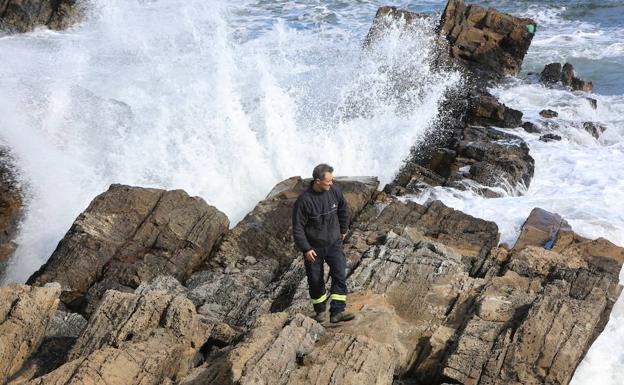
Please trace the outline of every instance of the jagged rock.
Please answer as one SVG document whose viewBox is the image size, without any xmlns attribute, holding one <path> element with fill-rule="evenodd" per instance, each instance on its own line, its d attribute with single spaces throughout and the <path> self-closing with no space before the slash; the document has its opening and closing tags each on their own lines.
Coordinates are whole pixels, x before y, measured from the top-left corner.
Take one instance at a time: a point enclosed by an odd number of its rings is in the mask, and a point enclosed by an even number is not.
<svg viewBox="0 0 624 385">
<path fill-rule="evenodd" d="M 529 148 L 521 138 L 492 128 L 469 126 L 462 130 L 458 130 L 448 142 L 447 147 L 439 148 L 433 153 L 438 152 L 445 155 L 440 155 L 443 161 L 433 155 L 427 164 L 420 164 L 413 158 L 407 161 L 397 174 L 392 185 L 387 187 L 388 192 L 400 186 L 405 187 L 410 191 L 421 189 L 425 186 L 433 186 L 440 185 L 465 189 L 464 179 L 472 180 L 488 187 L 500 187 L 512 193 L 518 185 L 529 186 L 534 170 L 534 160 L 529 154 Z M 490 190 L 484 190 L 482 194 L 500 195 Z"/>
<path fill-rule="evenodd" d="M 5 30 L 9 32 L 25 32 L 32 31 L 36 26 L 45 25 L 52 29 L 58 30 L 65 29 L 82 18 L 82 7 L 77 0 L 4 0 L 0 5 L 0 26 Z"/>
<path fill-rule="evenodd" d="M 514 128 L 520 126 L 523 113 L 508 107 L 498 101 L 494 96 L 487 94 L 482 94 L 472 100 L 471 105 L 468 111 L 468 123 L 473 124 L 487 126 L 492 126 L 508 128 Z"/>
<path fill-rule="evenodd" d="M 199 198 L 189 196 L 182 190 L 169 191 L 117 185 L 111 185 L 109 190 L 95 198 L 88 207 L 76 220 L 45 265 L 27 281 L 38 286 L 53 281 L 60 282 L 63 287 L 61 299 L 67 307 L 77 312 L 90 314 L 105 291 L 111 288 L 131 292 L 142 283 L 160 275 L 171 275 L 179 280 L 184 280 L 205 261 L 215 244 L 227 230 L 229 222 L 225 215 Z"/>
<path fill-rule="evenodd" d="M 0 289 L 0 383 L 4 384 L 7 379 L 18 371 L 27 359 L 39 346 L 44 337 L 47 325 L 54 316 L 58 303 L 59 290 L 57 286 L 39 288 L 22 285 L 10 285 Z"/>
<path fill-rule="evenodd" d="M 603 124 L 595 122 L 584 122 L 583 124 L 583 128 L 595 138 L 598 139 L 603 132 L 607 129 Z"/>
<path fill-rule="evenodd" d="M 532 133 L 539 133 L 541 132 L 539 128 L 534 123 L 530 122 L 524 122 L 522 125 L 523 129 L 527 132 Z"/>
<path fill-rule="evenodd" d="M 14 162 L 7 148 L 0 146 L 0 275 L 2 274 L 5 265 L 15 250 L 16 245 L 13 241 L 16 234 L 17 225 L 21 216 L 23 205 L 22 193 L 16 179 L 16 172 Z"/>
<path fill-rule="evenodd" d="M 545 66 L 540 75 L 540 82 L 546 85 L 553 85 L 560 81 L 562 77 L 562 68 L 561 63 L 550 63 Z"/>
<path fill-rule="evenodd" d="M 210 338 L 217 325 L 205 324 L 195 312 L 193 304 L 186 298 L 155 291 L 141 296 L 109 290 L 103 298 L 99 306 L 90 319 L 88 325 L 76 342 L 69 355 L 70 361 L 52 372 L 31 381 L 27 384 L 63 384 L 96 383 L 135 384 L 139 378 L 141 384 L 162 384 L 184 376 L 196 365 L 200 349 Z"/>
<path fill-rule="evenodd" d="M 558 117 L 558 113 L 556 111 L 548 109 L 546 109 L 539 112 L 539 115 L 545 118 L 553 118 Z"/>
<path fill-rule="evenodd" d="M 539 140 L 544 142 L 555 141 L 559 141 L 563 138 L 561 136 L 554 134 L 549 133 L 541 136 L 540 136 Z"/>
<path fill-rule="evenodd" d="M 491 78 L 500 78 L 507 75 L 515 76 L 519 73 L 523 59 L 528 49 L 536 29 L 536 23 L 530 19 L 523 19 L 502 13 L 492 8 L 483 8 L 478 5 L 465 5 L 463 0 L 449 0 L 443 14 L 440 24 L 440 33 L 448 39 L 450 46 L 450 55 L 480 77 Z"/>
<path fill-rule="evenodd" d="M 590 105 L 593 109 L 597 109 L 598 103 L 596 99 L 587 97 L 586 100 L 588 100 L 588 101 Z"/>
<path fill-rule="evenodd" d="M 548 249 L 552 248 L 559 232 L 563 230 L 572 230 L 567 221 L 557 214 L 549 212 L 540 208 L 534 208 L 522 226 L 520 234 L 513 248 L 514 251 L 518 251 L 528 246 L 533 246 L 544 247 Z"/>
<path fill-rule="evenodd" d="M 209 264 L 208 269 L 193 275 L 186 283 L 189 290 L 189 296 L 197 306 L 199 313 L 214 321 L 223 321 L 237 325 L 250 325 L 259 314 L 280 311 L 288 304 L 288 292 L 297 286 L 305 276 L 303 269 L 290 269 L 292 264 L 302 260 L 300 252 L 296 250 L 292 237 L 292 205 L 301 192 L 308 188 L 310 180 L 293 177 L 280 183 L 226 236 Z M 342 190 L 349 206 L 350 218 L 355 218 L 377 190 L 378 182 L 376 178 L 361 177 L 357 178 L 335 178 L 335 184 Z M 253 264 L 244 263 L 250 256 L 257 261 Z M 279 282 L 273 282 L 279 277 Z"/>
<path fill-rule="evenodd" d="M 409 25 L 416 19 L 425 19 L 431 17 L 430 15 L 420 14 L 399 9 L 397 7 L 389 6 L 383 6 L 378 9 L 369 31 L 365 39 L 365 47 L 369 46 L 379 40 L 385 31 L 393 24 L 399 22 Z"/>
</svg>

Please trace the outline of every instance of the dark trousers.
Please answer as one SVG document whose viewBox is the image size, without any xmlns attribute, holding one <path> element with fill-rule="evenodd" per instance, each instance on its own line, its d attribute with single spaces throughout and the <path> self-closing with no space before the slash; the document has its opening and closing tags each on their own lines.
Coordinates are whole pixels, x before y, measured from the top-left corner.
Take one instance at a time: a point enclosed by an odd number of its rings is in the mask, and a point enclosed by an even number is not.
<svg viewBox="0 0 624 385">
<path fill-rule="evenodd" d="M 325 311 L 327 302 L 331 300 L 330 309 L 330 314 L 336 314 L 344 311 L 346 304 L 346 296 L 347 292 L 346 281 L 346 258 L 344 254 L 342 241 L 339 240 L 331 246 L 325 247 L 314 248 L 317 254 L 315 261 L 311 263 L 304 257 L 306 273 L 309 286 L 309 292 L 314 309 L 317 313 Z M 330 294 L 327 293 L 324 278 L 324 263 L 328 263 L 331 282 Z"/>
</svg>

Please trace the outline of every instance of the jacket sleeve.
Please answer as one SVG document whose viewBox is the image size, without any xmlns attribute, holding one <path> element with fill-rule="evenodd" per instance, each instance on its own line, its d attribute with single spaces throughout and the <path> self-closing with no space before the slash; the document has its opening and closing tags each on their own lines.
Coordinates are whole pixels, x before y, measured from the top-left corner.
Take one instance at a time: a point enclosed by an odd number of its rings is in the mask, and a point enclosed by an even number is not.
<svg viewBox="0 0 624 385">
<path fill-rule="evenodd" d="M 306 237 L 304 228 L 307 221 L 307 214 L 304 209 L 304 205 L 301 199 L 297 199 L 293 207 L 292 218 L 293 237 L 295 242 L 296 247 L 303 252 L 306 252 L 312 249 Z"/>
<path fill-rule="evenodd" d="M 349 214 L 349 210 L 348 205 L 343 195 L 341 190 L 337 190 L 338 200 L 338 209 L 337 211 L 339 220 L 340 228 L 340 233 L 345 235 L 348 231 L 350 222 Z"/>
</svg>

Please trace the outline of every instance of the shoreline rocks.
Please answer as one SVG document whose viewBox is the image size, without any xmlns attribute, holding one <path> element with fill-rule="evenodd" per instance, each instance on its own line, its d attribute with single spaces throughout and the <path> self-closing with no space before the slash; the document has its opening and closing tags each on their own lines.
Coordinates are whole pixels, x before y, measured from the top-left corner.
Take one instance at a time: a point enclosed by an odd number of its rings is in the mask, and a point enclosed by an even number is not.
<svg viewBox="0 0 624 385">
<path fill-rule="evenodd" d="M 0 146 L 0 274 L 1 276 L 6 265 L 13 254 L 17 246 L 14 239 L 17 234 L 17 227 L 22 215 L 24 203 L 23 194 L 19 185 L 16 179 L 16 171 L 14 163 L 8 149 Z"/>
<path fill-rule="evenodd" d="M 80 0 L 5 0 L 0 3 L 0 26 L 5 32 L 14 33 L 22 33 L 32 31 L 35 27 L 44 25 L 51 29 L 58 30 L 66 29 L 74 23 L 81 19 L 83 15 L 82 5 Z"/>
</svg>

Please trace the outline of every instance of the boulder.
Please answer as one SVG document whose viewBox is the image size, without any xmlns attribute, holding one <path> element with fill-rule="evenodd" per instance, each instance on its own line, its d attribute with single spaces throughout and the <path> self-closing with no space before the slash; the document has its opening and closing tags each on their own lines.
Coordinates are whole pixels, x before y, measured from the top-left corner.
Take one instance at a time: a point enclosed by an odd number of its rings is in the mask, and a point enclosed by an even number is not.
<svg viewBox="0 0 624 385">
<path fill-rule="evenodd" d="M 470 124 L 508 128 L 514 128 L 520 126 L 522 122 L 522 112 L 512 109 L 501 103 L 493 96 L 486 93 L 478 96 L 471 100 L 470 106 L 468 110 L 468 118 L 467 122 Z"/>
<path fill-rule="evenodd" d="M 12 32 L 27 32 L 32 31 L 35 27 L 44 25 L 52 29 L 57 30 L 65 29 L 82 18 L 83 10 L 78 0 L 4 0 L 0 5 L 0 25 L 5 31 Z"/>
<path fill-rule="evenodd" d="M 30 355 L 36 351 L 44 337 L 48 323 L 54 316 L 58 303 L 59 290 L 58 286 L 44 287 L 34 287 L 23 285 L 10 285 L 0 289 L 0 383 L 4 383 L 21 368 Z"/>
<path fill-rule="evenodd" d="M 118 185 L 111 185 L 108 191 L 95 198 L 84 212 L 79 215 L 48 261 L 27 281 L 31 284 L 40 285 L 54 281 L 61 283 L 62 287 L 61 301 L 69 308 L 76 312 L 90 314 L 105 291 L 112 288 L 132 293 L 141 283 L 161 275 L 170 275 L 181 281 L 185 280 L 207 259 L 216 243 L 227 230 L 229 222 L 225 215 L 199 198 L 189 196 L 182 190 L 169 191 Z"/>
<path fill-rule="evenodd" d="M 540 76 L 540 81 L 547 86 L 552 86 L 556 84 L 560 81 L 562 85 L 569 88 L 574 91 L 580 91 L 591 92 L 593 89 L 593 83 L 590 81 L 585 81 L 576 77 L 573 65 L 569 63 L 565 63 L 562 68 L 561 63 L 550 63 L 545 66 Z"/>
<path fill-rule="evenodd" d="M 536 124 L 526 121 L 528 122 L 523 122 L 522 126 L 525 131 L 529 133 L 539 133 L 541 132 L 539 128 Z"/>
<path fill-rule="evenodd" d="M 553 85 L 561 81 L 562 75 L 562 68 L 561 63 L 550 63 L 545 66 L 540 75 L 540 82 L 546 85 Z"/>
<path fill-rule="evenodd" d="M 546 109 L 539 112 L 540 117 L 541 116 L 548 119 L 558 117 L 558 113 L 556 111 L 548 109 Z"/>
<path fill-rule="evenodd" d="M 551 249 L 560 230 L 572 230 L 567 221 L 557 214 L 549 212 L 540 208 L 534 208 L 524 223 L 521 228 L 520 234 L 512 250 L 518 251 L 528 246 L 534 246 L 543 247 L 547 249 Z"/>
<path fill-rule="evenodd" d="M 69 361 L 54 371 L 30 381 L 26 384 L 70 384 L 95 383 L 136 384 L 139 378 L 141 384 L 156 384 L 171 383 L 175 379 L 184 377 L 202 359 L 200 350 L 206 342 L 220 334 L 218 325 L 203 322 L 190 301 L 183 297 L 169 295 L 163 292 L 154 291 L 141 296 L 110 290 L 105 295 L 69 354 Z"/>
<path fill-rule="evenodd" d="M 540 136 L 539 140 L 545 142 L 555 141 L 559 141 L 563 138 L 561 136 L 554 134 L 549 133 L 541 136 Z"/>
<path fill-rule="evenodd" d="M 589 103 L 593 110 L 597 109 L 598 103 L 596 99 L 587 97 L 586 99 Z"/>
<path fill-rule="evenodd" d="M 5 265 L 12 255 L 16 247 L 14 240 L 17 230 L 17 226 L 22 214 L 23 208 L 23 199 L 21 190 L 18 182 L 16 178 L 17 174 L 14 161 L 7 148 L 0 146 L 0 274 L 1 276 Z"/>
<path fill-rule="evenodd" d="M 536 29 L 536 25 L 533 20 L 514 17 L 500 12 L 492 8 L 484 8 L 478 5 L 465 5 L 463 0 L 449 0 L 443 13 L 440 23 L 440 33 L 447 38 L 450 48 L 450 56 L 470 70 L 479 77 L 498 79 L 508 75 L 513 76 L 517 75 L 520 71 L 523 59 L 528 49 Z"/>
<path fill-rule="evenodd" d="M 583 125 L 584 130 L 586 131 L 595 138 L 598 139 L 604 131 L 606 131 L 607 127 L 600 123 L 596 122 L 584 122 Z"/>
<path fill-rule="evenodd" d="M 365 47 L 371 46 L 373 44 L 381 38 L 387 29 L 393 25 L 399 25 L 400 22 L 403 25 L 411 25 L 415 19 L 426 19 L 432 16 L 429 15 L 416 13 L 403 10 L 393 6 L 383 6 L 378 9 L 369 31 L 365 39 Z"/>
</svg>

